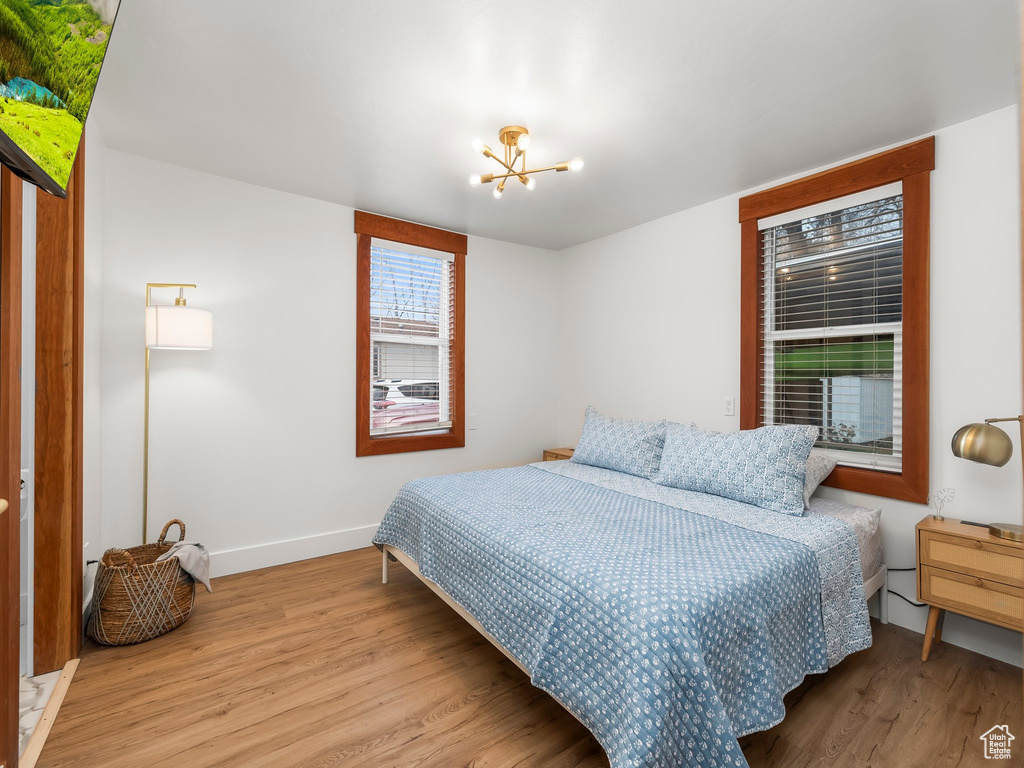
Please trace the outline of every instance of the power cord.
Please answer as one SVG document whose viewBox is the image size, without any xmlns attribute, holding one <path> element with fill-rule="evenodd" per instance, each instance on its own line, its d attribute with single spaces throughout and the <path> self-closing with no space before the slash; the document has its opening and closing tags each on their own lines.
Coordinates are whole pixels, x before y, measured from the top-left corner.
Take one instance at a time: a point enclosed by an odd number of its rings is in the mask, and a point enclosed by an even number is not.
<svg viewBox="0 0 1024 768">
<path fill-rule="evenodd" d="M 897 592 L 891 589 L 887 589 L 887 593 L 895 595 L 911 605 L 917 607 L 926 607 L 926 604 L 916 602 Z M 917 571 L 916 567 L 909 568 L 888 568 L 887 571 L 900 572 Z"/>
<path fill-rule="evenodd" d="M 888 588 L 887 592 L 901 598 L 906 602 L 913 606 L 920 607 L 925 607 L 926 604 L 916 602 L 893 590 L 889 589 Z"/>
</svg>

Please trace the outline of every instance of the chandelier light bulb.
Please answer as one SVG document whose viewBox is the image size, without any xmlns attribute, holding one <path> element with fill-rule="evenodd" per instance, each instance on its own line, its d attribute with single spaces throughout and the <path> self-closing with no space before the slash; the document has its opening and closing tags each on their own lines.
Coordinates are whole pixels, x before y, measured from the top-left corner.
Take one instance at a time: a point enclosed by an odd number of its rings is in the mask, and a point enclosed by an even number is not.
<svg viewBox="0 0 1024 768">
<path fill-rule="evenodd" d="M 584 162 L 581 158 L 577 157 L 569 161 L 569 170 L 575 172 L 581 171 L 584 166 Z"/>
<path fill-rule="evenodd" d="M 481 185 L 481 176 L 478 174 L 473 174 L 469 176 L 469 182 L 470 186 L 475 187 Z"/>
<path fill-rule="evenodd" d="M 479 138 L 474 138 L 471 144 L 473 151 L 478 153 L 482 153 L 484 149 L 484 142 Z"/>
<path fill-rule="evenodd" d="M 536 187 L 536 180 L 531 177 L 525 183 L 526 189 L 529 191 L 533 191 Z"/>
<path fill-rule="evenodd" d="M 503 192 L 502 188 L 500 186 L 495 188 L 492 192 L 492 196 L 497 200 L 501 199 Z"/>
<path fill-rule="evenodd" d="M 524 152 L 528 149 L 531 140 L 529 134 L 520 134 L 517 139 L 516 144 L 517 147 L 520 152 Z"/>
</svg>

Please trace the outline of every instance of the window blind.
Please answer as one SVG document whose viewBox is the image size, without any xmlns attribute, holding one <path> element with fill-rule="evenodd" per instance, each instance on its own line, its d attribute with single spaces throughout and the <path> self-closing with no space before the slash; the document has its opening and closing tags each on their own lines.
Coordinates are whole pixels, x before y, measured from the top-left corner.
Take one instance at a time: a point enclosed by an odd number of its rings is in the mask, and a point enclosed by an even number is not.
<svg viewBox="0 0 1024 768">
<path fill-rule="evenodd" d="M 452 366 L 451 346 L 455 291 L 453 283 L 455 276 L 451 254 L 420 248 L 405 248 L 400 245 L 374 239 L 370 251 L 370 338 L 371 344 L 370 435 L 396 435 L 414 433 L 444 433 L 451 428 Z"/>
<path fill-rule="evenodd" d="M 834 454 L 841 464 L 900 472 L 902 463 L 902 356 L 903 196 L 899 193 L 836 207 L 828 211 L 796 212 L 786 221 L 778 218 L 760 229 L 763 259 L 762 424 L 807 424 L 819 427 L 818 447 Z"/>
</svg>

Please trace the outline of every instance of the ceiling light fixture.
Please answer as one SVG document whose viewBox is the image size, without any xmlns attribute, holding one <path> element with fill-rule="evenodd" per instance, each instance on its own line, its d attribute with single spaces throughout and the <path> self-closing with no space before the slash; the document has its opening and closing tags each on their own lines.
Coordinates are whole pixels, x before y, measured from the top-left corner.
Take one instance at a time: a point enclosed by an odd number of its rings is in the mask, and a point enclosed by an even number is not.
<svg viewBox="0 0 1024 768">
<path fill-rule="evenodd" d="M 502 128 L 499 133 L 499 140 L 503 146 L 503 157 L 496 154 L 479 138 L 473 140 L 472 145 L 473 150 L 493 159 L 501 165 L 506 172 L 501 174 L 474 174 L 469 177 L 469 184 L 474 187 L 498 181 L 498 185 L 492 192 L 494 199 L 500 199 L 504 191 L 506 181 L 515 176 L 530 192 L 536 188 L 536 179 L 530 175 L 551 170 L 558 172 L 569 171 L 577 172 L 583 169 L 584 161 L 579 157 L 547 167 L 532 169 L 526 169 L 526 151 L 531 141 L 528 131 L 524 126 L 513 125 Z M 520 163 L 519 171 L 515 169 L 516 163 Z"/>
</svg>

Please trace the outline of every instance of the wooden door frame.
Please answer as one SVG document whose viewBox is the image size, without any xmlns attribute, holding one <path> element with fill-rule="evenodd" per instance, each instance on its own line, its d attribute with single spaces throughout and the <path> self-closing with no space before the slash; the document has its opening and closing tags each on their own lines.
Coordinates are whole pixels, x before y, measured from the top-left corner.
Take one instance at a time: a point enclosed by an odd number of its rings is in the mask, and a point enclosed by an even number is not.
<svg viewBox="0 0 1024 768">
<path fill-rule="evenodd" d="M 67 662 L 79 656 L 82 636 L 83 568 L 82 522 L 84 282 L 84 180 L 85 152 L 83 135 L 68 184 L 66 201 L 44 193 L 37 194 L 36 219 L 36 346 L 34 505 L 33 674 L 43 674 L 63 668 Z"/>
<path fill-rule="evenodd" d="M 4 167 L 0 172 L 0 498 L 8 500 L 9 508 L 0 518 L 0 560 L 4 561 L 0 582 L 0 762 L 8 768 L 16 768 L 19 755 L 20 597 L 20 487 L 21 441 L 22 255 L 22 181 Z"/>
</svg>

